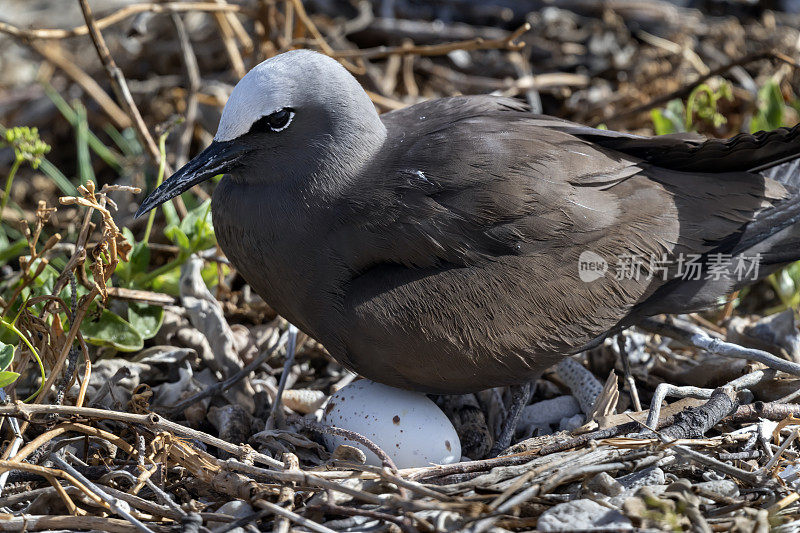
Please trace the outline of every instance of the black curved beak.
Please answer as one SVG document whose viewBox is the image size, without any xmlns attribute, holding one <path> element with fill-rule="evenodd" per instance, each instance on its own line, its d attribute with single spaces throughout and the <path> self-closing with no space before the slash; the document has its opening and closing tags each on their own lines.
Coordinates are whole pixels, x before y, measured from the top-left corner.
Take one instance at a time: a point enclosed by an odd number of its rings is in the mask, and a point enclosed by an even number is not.
<svg viewBox="0 0 800 533">
<path fill-rule="evenodd" d="M 135 214 L 136 218 L 187 190 L 193 186 L 206 180 L 216 175 L 223 174 L 230 171 L 240 159 L 251 150 L 235 141 L 229 141 L 221 142 L 213 141 L 207 148 L 181 168 L 165 181 L 144 200 Z"/>
</svg>

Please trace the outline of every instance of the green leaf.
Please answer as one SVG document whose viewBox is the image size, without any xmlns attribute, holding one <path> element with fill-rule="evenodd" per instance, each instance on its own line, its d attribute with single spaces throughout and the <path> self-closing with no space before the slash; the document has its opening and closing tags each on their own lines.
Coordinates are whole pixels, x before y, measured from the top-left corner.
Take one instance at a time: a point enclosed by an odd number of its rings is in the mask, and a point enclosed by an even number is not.
<svg viewBox="0 0 800 533">
<path fill-rule="evenodd" d="M 210 210 L 211 200 L 209 199 L 189 211 L 186 217 L 181 221 L 180 228 L 189 238 L 191 242 L 191 251 L 194 252 L 204 250 L 213 247 L 216 243 L 213 226 L 210 215 Z"/>
<path fill-rule="evenodd" d="M 96 182 L 96 178 L 94 173 L 88 141 L 89 132 L 87 114 L 86 109 L 80 101 L 74 100 L 73 105 L 77 118 L 77 124 L 75 124 L 76 134 L 78 173 L 82 185 L 88 181 Z"/>
<path fill-rule="evenodd" d="M 43 157 L 40 162 L 40 168 L 43 173 L 50 177 L 63 193 L 68 196 L 74 196 L 78 194 L 77 189 L 69 180 L 55 165 L 45 158 Z"/>
<path fill-rule="evenodd" d="M 149 339 L 156 335 L 163 322 L 164 314 L 163 307 L 155 305 L 150 305 L 139 303 L 130 303 L 128 311 L 128 321 L 131 325 L 141 336 L 145 340 Z"/>
<path fill-rule="evenodd" d="M 796 308 L 800 303 L 800 262 L 796 262 L 769 276 L 767 279 L 772 286 L 781 301 L 781 305 L 767 310 L 766 315 L 781 311 L 788 308 Z"/>
<path fill-rule="evenodd" d="M 143 348 L 143 337 L 130 323 L 117 315 L 107 310 L 103 310 L 98 320 L 87 319 L 82 322 L 80 330 L 87 342 L 100 346 L 110 346 L 120 351 L 127 352 L 137 351 Z"/>
<path fill-rule="evenodd" d="M 176 268 L 172 270 L 154 278 L 152 282 L 151 290 L 173 296 L 180 296 L 180 290 L 179 284 L 180 278 L 180 269 Z M 218 274 L 216 264 L 207 264 L 201 271 L 201 275 L 207 287 L 212 288 L 218 283 Z M 223 264 L 223 276 L 230 274 L 230 268 Z"/>
<path fill-rule="evenodd" d="M 152 291 L 167 294 L 173 296 L 180 296 L 180 291 L 179 284 L 180 272 L 180 268 L 175 268 L 156 277 L 152 280 L 151 289 Z"/>
<path fill-rule="evenodd" d="M 55 287 L 55 283 L 60 273 L 52 266 L 48 263 L 43 270 L 33 283 L 33 285 L 41 290 L 41 294 L 47 294 L 51 293 Z M 37 268 L 41 260 L 38 259 L 32 263 L 30 270 L 33 271 Z"/>
<path fill-rule="evenodd" d="M 143 154 L 144 152 L 137 138 L 133 127 L 126 128 L 121 132 L 109 123 L 105 123 L 104 130 L 125 156 L 134 157 Z"/>
<path fill-rule="evenodd" d="M 0 371 L 3 371 L 9 367 L 13 360 L 15 347 L 9 344 L 0 343 Z"/>
<path fill-rule="evenodd" d="M 127 241 L 134 244 L 128 263 L 120 261 L 117 265 L 115 272 L 122 281 L 128 283 L 132 282 L 138 274 L 142 274 L 146 272 L 148 268 L 150 260 L 150 249 L 146 242 L 137 242 L 129 228 L 123 228 L 122 232 Z"/>
<path fill-rule="evenodd" d="M 1 249 L 0 250 L 0 265 L 6 263 L 12 259 L 14 259 L 25 252 L 28 248 L 28 244 L 26 239 L 22 238 Z"/>
<path fill-rule="evenodd" d="M 184 231 L 180 227 L 176 226 L 170 226 L 164 230 L 164 234 L 175 244 L 182 250 L 190 252 L 190 242 L 188 237 Z"/>
<path fill-rule="evenodd" d="M 677 133 L 686 131 L 684 124 L 685 120 L 685 111 L 683 103 L 680 99 L 675 99 L 670 101 L 664 109 L 655 109 L 651 110 L 651 118 L 653 119 L 654 129 L 657 135 Z"/>
<path fill-rule="evenodd" d="M 718 102 L 722 99 L 733 101 L 732 90 L 728 82 L 722 81 L 719 85 L 714 87 L 707 83 L 703 83 L 694 88 L 687 99 L 685 111 L 685 126 L 687 130 L 694 130 L 693 124 L 694 114 L 703 122 L 710 124 L 717 128 L 726 123 L 727 119 L 722 114 L 718 112 Z"/>
<path fill-rule="evenodd" d="M 133 250 L 130 256 L 130 263 L 133 274 L 144 272 L 146 272 L 150 263 L 150 248 L 145 242 L 139 242 L 134 245 Z"/>
<path fill-rule="evenodd" d="M 9 371 L 2 371 L 0 374 L 0 388 L 2 388 L 12 384 L 20 377 L 20 373 Z"/>
<path fill-rule="evenodd" d="M 198 222 L 203 222 L 208 212 L 211 200 L 209 199 L 189 211 L 181 222 L 180 227 L 187 235 L 191 235 L 198 228 Z"/>
<path fill-rule="evenodd" d="M 668 119 L 660 109 L 651 109 L 651 117 L 655 134 L 660 135 L 675 133 L 675 128 L 673 122 Z"/>
<path fill-rule="evenodd" d="M 779 85 L 774 80 L 770 80 L 759 90 L 758 97 L 758 110 L 751 122 L 750 128 L 751 132 L 774 130 L 782 126 L 784 117 L 785 105 Z"/>
</svg>

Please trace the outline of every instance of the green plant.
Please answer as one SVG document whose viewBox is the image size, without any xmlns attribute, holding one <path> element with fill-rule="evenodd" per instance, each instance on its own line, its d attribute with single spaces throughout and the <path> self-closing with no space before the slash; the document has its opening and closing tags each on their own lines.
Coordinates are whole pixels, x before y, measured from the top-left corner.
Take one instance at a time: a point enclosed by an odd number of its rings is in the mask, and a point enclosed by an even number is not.
<svg viewBox="0 0 800 533">
<path fill-rule="evenodd" d="M 122 172 L 122 155 L 107 147 L 88 127 L 88 123 L 86 119 L 86 111 L 83 105 L 79 101 L 75 101 L 71 107 L 49 83 L 41 83 L 45 93 L 50 99 L 62 115 L 76 130 L 76 136 L 83 136 L 86 144 L 98 156 L 115 171 L 118 173 Z M 75 187 L 72 185 L 72 191 L 63 191 L 67 194 L 75 194 Z M 121 135 L 120 134 L 114 130 L 117 135 Z"/>
<path fill-rule="evenodd" d="M 38 226 L 33 239 L 27 238 L 9 226 L 3 224 L 2 229 L 13 235 L 16 240 L 11 243 L 0 231 L 0 260 L 4 263 L 11 261 L 20 263 L 20 275 L 7 282 L 1 292 L 8 303 L 5 312 L 21 312 L 28 300 L 38 300 L 44 295 L 56 296 L 64 301 L 77 300 L 87 297 L 91 291 L 83 284 L 74 285 L 75 295 L 67 288 L 63 288 L 55 295 L 57 281 L 67 261 L 57 256 L 46 259 L 42 258 L 46 248 L 37 243 L 42 227 Z M 145 340 L 155 335 L 163 320 L 163 308 L 132 303 L 118 315 L 95 301 L 89 306 L 86 320 L 82 321 L 80 329 L 85 341 L 91 344 L 111 347 L 123 351 L 133 351 L 141 349 Z M 70 106 L 50 85 L 44 84 L 44 90 L 64 117 L 74 127 L 77 150 L 77 174 L 83 183 L 96 182 L 91 158 L 98 155 L 114 172 L 122 173 L 128 156 L 135 157 L 141 153 L 140 146 L 129 130 L 120 132 L 112 128 L 107 132 L 125 155 L 107 147 L 89 128 L 86 110 L 80 101 L 74 101 Z M 36 129 L 26 128 L 0 129 L 2 137 L 14 142 L 17 158 L 8 181 L 8 188 L 22 162 L 29 160 L 34 168 L 41 163 L 43 172 L 55 180 L 61 190 L 74 197 L 79 191 L 58 169 L 42 156 L 50 149 L 38 141 Z M 153 223 L 151 215 L 145 237 L 130 258 L 121 256 L 116 264 L 119 274 L 115 281 L 124 286 L 137 289 L 148 289 L 164 275 L 171 276 L 171 268 L 166 268 L 151 275 L 146 272 L 151 268 L 148 244 Z M 158 181 L 162 181 L 165 169 L 165 133 L 160 140 L 162 155 Z M 168 219 L 179 226 L 180 220 L 170 204 L 165 210 Z M 90 283 L 94 283 L 95 275 L 86 263 L 81 269 L 85 271 L 84 278 Z M 189 255 L 183 249 L 178 262 L 171 262 L 171 266 L 177 270 Z M 198 244 L 195 229 L 190 229 L 188 236 L 191 242 Z M 108 263 L 107 254 L 99 254 L 96 261 Z M 14 342 L 9 331 L 1 334 L 7 342 Z M 43 302 L 32 305 L 40 313 L 44 307 Z M 135 243 L 133 235 L 125 230 L 130 243 Z"/>
<path fill-rule="evenodd" d="M 758 131 L 769 131 L 786 125 L 785 118 L 787 107 L 779 86 L 775 80 L 770 80 L 758 91 L 757 106 L 757 110 L 752 119 L 750 125 L 750 130 L 753 134 Z"/>
<path fill-rule="evenodd" d="M 80 183 L 92 182 L 97 183 L 94 171 L 92 165 L 88 138 L 89 134 L 88 120 L 86 110 L 82 103 L 78 100 L 74 100 L 73 104 L 77 117 L 76 135 L 77 147 L 78 177 Z"/>
<path fill-rule="evenodd" d="M 39 166 L 42 156 L 49 152 L 51 147 L 39 138 L 38 129 L 26 127 L 14 127 L 6 130 L 3 136 L 2 143 L 7 146 L 11 146 L 14 150 L 15 158 L 7 177 L 3 196 L 0 202 L 0 213 L 4 212 L 9 198 L 12 184 L 15 176 L 22 163 L 28 161 L 34 170 Z"/>
<path fill-rule="evenodd" d="M 756 111 L 751 120 L 749 129 L 753 133 L 760 131 L 769 131 L 785 126 L 791 126 L 786 122 L 787 111 L 791 107 L 785 103 L 779 84 L 771 79 L 759 89 L 756 107 Z M 800 306 L 800 262 L 796 262 L 769 276 L 768 281 L 781 301 L 780 305 L 768 310 L 768 314 Z"/>
<path fill-rule="evenodd" d="M 800 262 L 796 262 L 769 276 L 768 280 L 781 302 L 780 306 L 770 310 L 772 312 L 776 312 L 784 310 L 788 308 L 797 308 L 800 304 Z"/>
<path fill-rule="evenodd" d="M 161 206 L 168 224 L 163 233 L 178 249 L 177 257 L 155 269 L 149 270 L 151 260 L 149 242 L 157 210 L 150 211 L 142 240 L 137 242 L 132 232 L 126 228 L 122 230 L 129 242 L 134 243 L 129 262 L 120 262 L 117 268 L 116 275 L 122 285 L 128 288 L 157 290 L 177 295 L 177 285 L 180 268 L 192 254 L 214 247 L 217 243 L 210 217 L 210 199 L 190 209 L 184 219 L 180 220 L 172 204 L 168 202 Z M 166 164 L 165 143 L 172 123 L 159 137 L 160 162 L 156 182 L 156 188 L 163 182 Z M 152 309 L 148 310 L 129 308 L 129 321 L 134 321 L 141 325 L 146 321 L 152 322 L 156 317 Z M 211 285 L 216 281 L 216 273 L 212 268 L 203 270 L 204 279 Z"/>
<path fill-rule="evenodd" d="M 692 129 L 693 125 L 693 119 L 695 112 L 699 119 L 712 125 L 717 128 L 726 123 L 727 119 L 718 110 L 718 102 L 723 99 L 730 101 L 733 100 L 731 85 L 727 82 L 722 82 L 716 89 L 712 89 L 709 85 L 704 83 L 699 85 L 691 92 L 686 105 L 686 127 L 687 131 Z"/>
<path fill-rule="evenodd" d="M 40 384 L 37 390 L 23 401 L 28 402 L 36 398 L 42 392 L 46 379 L 46 375 L 43 363 L 37 351 L 30 342 L 20 330 L 16 328 L 14 322 L 8 322 L 4 319 L 0 319 L 0 324 L 19 338 L 31 352 L 37 362 L 41 376 Z M 15 350 L 13 346 L 0 342 L 0 387 L 5 387 L 15 382 L 20 377 L 19 373 L 6 370 L 10 365 L 13 360 Z"/>
<path fill-rule="evenodd" d="M 729 101 L 733 99 L 731 85 L 724 80 L 715 88 L 706 83 L 701 84 L 694 88 L 688 97 L 685 105 L 679 98 L 669 101 L 664 109 L 651 109 L 651 117 L 656 135 L 695 131 L 697 124 L 696 117 L 699 121 L 718 128 L 728 121 L 718 110 L 718 103 L 724 99 Z"/>
<path fill-rule="evenodd" d="M 169 132 L 167 130 L 159 136 L 159 147 L 160 157 L 157 177 L 156 188 L 162 184 L 166 166 L 166 152 L 165 143 Z M 157 210 L 153 209 L 149 213 L 144 236 L 142 242 L 146 245 L 149 240 Z"/>
<path fill-rule="evenodd" d="M 152 270 L 148 270 L 150 263 L 150 250 L 146 240 L 136 242 L 132 233 L 126 228 L 122 231 L 130 241 L 134 243 L 130 261 L 118 265 L 116 274 L 123 286 L 130 288 L 149 289 L 174 294 L 178 292 L 177 284 L 180 268 L 192 254 L 212 248 L 217 244 L 210 215 L 210 199 L 189 210 L 185 218 L 178 223 L 168 224 L 163 233 L 179 249 L 176 258 Z M 211 266 L 211 270 L 204 268 L 203 277 L 210 285 L 215 281 L 216 273 Z"/>
<path fill-rule="evenodd" d="M 660 135 L 671 134 L 686 131 L 685 126 L 685 108 L 683 102 L 677 98 L 667 103 L 666 107 L 662 109 L 651 109 L 651 119 L 653 123 L 655 134 Z"/>
<path fill-rule="evenodd" d="M 7 370 L 14 358 L 14 346 L 0 343 L 0 389 L 13 383 L 18 379 L 20 375 L 19 373 Z"/>
<path fill-rule="evenodd" d="M 131 302 L 122 308 L 107 308 L 105 285 L 112 283 L 124 288 L 159 291 L 177 295 L 181 267 L 191 254 L 213 248 L 216 242 L 210 218 L 210 201 L 199 203 L 190 196 L 185 198 L 189 211 L 182 221 L 172 204 L 168 203 L 161 208 L 168 223 L 164 233 L 177 249 L 177 254 L 165 264 L 155 267 L 151 264 L 150 244 L 156 211 L 151 212 L 142 239 L 138 241 L 129 229 L 117 230 L 106 206 L 105 190 L 96 193 L 93 157 L 101 158 L 112 171 L 121 174 L 143 151 L 129 128 L 121 132 L 109 127 L 105 131 L 121 151 L 107 147 L 89 128 L 86 110 L 80 101 L 66 102 L 51 86 L 44 84 L 45 91 L 75 132 L 78 179 L 87 184 L 77 188 L 59 169 L 43 157 L 51 148 L 39 139 L 36 128 L 0 128 L 0 141 L 15 148 L 16 161 L 8 178 L 2 205 L 6 204 L 10 187 L 19 168 L 26 161 L 52 178 L 66 195 L 61 203 L 84 206 L 103 215 L 103 235 L 98 246 L 91 247 L 93 257 L 75 267 L 69 267 L 67 260 L 58 254 L 47 253 L 63 238 L 60 234 L 44 235 L 44 228 L 53 210 L 40 203 L 35 228 L 19 231 L 4 223 L 0 232 L 0 263 L 18 264 L 18 274 L 0 283 L 2 314 L 0 318 L 0 363 L 5 363 L 8 349 L 12 359 L 0 370 L 0 382 L 5 386 L 15 383 L 23 369 L 7 370 L 18 348 L 24 345 L 38 363 L 41 375 L 40 388 L 28 400 L 37 397 L 46 380 L 46 370 L 31 342 L 40 343 L 30 328 L 35 316 L 47 316 L 42 326 L 60 331 L 73 317 L 62 304 L 59 311 L 46 308 L 55 300 L 76 303 L 85 310 L 80 319 L 79 330 L 85 342 L 126 352 L 138 351 L 162 327 L 163 307 Z M 163 181 L 166 167 L 166 138 L 173 123 L 165 128 L 159 139 L 161 158 L 157 176 L 157 185 Z M 203 277 L 210 286 L 217 282 L 220 266 L 212 264 L 202 270 Z M 64 284 L 66 268 L 75 268 L 75 275 L 81 283 Z M 87 245 L 76 232 L 66 237 L 80 246 Z M 22 316 L 22 324 L 15 323 Z M 4 316 L 15 316 L 13 321 Z"/>
</svg>

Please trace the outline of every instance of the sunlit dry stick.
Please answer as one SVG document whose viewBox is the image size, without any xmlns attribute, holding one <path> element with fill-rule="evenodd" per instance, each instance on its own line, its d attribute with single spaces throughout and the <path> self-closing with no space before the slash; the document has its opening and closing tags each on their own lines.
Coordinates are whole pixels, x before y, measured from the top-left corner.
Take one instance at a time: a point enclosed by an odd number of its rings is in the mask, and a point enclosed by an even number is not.
<svg viewBox="0 0 800 533">
<path fill-rule="evenodd" d="M 384 96 L 372 91 L 365 91 L 372 101 L 375 104 L 381 107 L 383 107 L 389 110 L 401 109 L 407 106 L 406 104 L 400 101 Z"/>
<path fill-rule="evenodd" d="M 186 72 L 188 91 L 186 98 L 185 121 L 179 134 L 179 139 L 175 161 L 177 167 L 183 166 L 188 160 L 190 147 L 198 112 L 198 102 L 197 93 L 200 87 L 201 79 L 196 55 L 189 39 L 187 30 L 182 18 L 178 14 L 172 13 L 170 17 L 175 27 Z M 217 14 L 223 22 L 227 22 L 222 14 Z"/>
<path fill-rule="evenodd" d="M 100 107 L 117 128 L 124 129 L 131 126 L 130 118 L 125 112 L 100 86 L 95 79 L 80 68 L 76 59 L 57 42 L 28 41 L 29 46 L 46 60 L 60 69 L 86 92 Z"/>
<path fill-rule="evenodd" d="M 800 364 L 780 358 L 770 353 L 761 350 L 744 347 L 712 337 L 700 328 L 691 324 L 674 322 L 670 323 L 661 321 L 652 318 L 642 319 L 638 325 L 644 330 L 674 339 L 689 346 L 693 346 L 705 350 L 711 354 L 740 359 L 750 360 L 762 363 L 770 368 L 791 374 L 800 377 Z"/>
<path fill-rule="evenodd" d="M 231 11 L 224 14 L 229 23 L 234 35 L 241 45 L 245 54 L 252 54 L 254 50 L 254 43 L 248 31 L 236 15 L 236 12 Z M 222 5 L 228 5 L 227 0 L 215 0 L 216 3 Z M 255 13 L 248 13 L 252 16 L 255 16 Z M 239 8 L 243 6 L 235 6 Z"/>
<path fill-rule="evenodd" d="M 132 4 L 124 7 L 107 16 L 96 21 L 97 28 L 101 30 L 118 23 L 134 15 L 145 12 L 160 13 L 170 13 L 196 11 L 239 13 L 247 11 L 243 6 L 210 2 L 170 2 L 166 3 L 148 3 Z M 18 38 L 31 39 L 61 39 L 76 36 L 89 34 L 89 29 L 86 24 L 70 29 L 28 29 L 20 28 L 6 22 L 0 21 L 0 33 L 5 33 Z"/>
<path fill-rule="evenodd" d="M 53 475 L 46 475 L 44 476 L 64 502 L 70 514 L 78 516 L 84 516 L 88 513 L 76 505 L 68 494 L 64 487 L 63 487 Z"/>
<path fill-rule="evenodd" d="M 80 482 L 95 495 L 109 508 L 114 512 L 127 520 L 143 533 L 153 533 L 152 530 L 139 520 L 130 514 L 130 507 L 128 503 L 105 493 L 97 486 L 67 463 L 60 457 L 56 454 L 51 454 L 50 459 L 65 472 Z"/>
<path fill-rule="evenodd" d="M 341 436 L 352 441 L 358 442 L 375 454 L 381 461 L 383 466 L 390 469 L 391 472 L 397 473 L 398 469 L 389 455 L 376 444 L 366 437 L 356 432 L 339 427 L 329 425 L 325 425 L 306 418 L 294 417 L 291 422 L 297 423 L 307 428 L 320 433 Z"/>
<path fill-rule="evenodd" d="M 503 39 L 484 39 L 480 37 L 463 41 L 429 45 L 417 45 L 405 44 L 400 46 L 390 47 L 383 46 L 369 49 L 355 50 L 332 51 L 326 54 L 339 59 L 346 58 L 354 58 L 377 59 L 396 54 L 406 55 L 410 54 L 424 56 L 431 56 L 444 55 L 456 50 L 478 50 L 499 49 L 518 50 L 524 47 L 524 43 L 515 42 L 525 33 L 530 30 L 530 24 L 526 23 Z"/>
<path fill-rule="evenodd" d="M 295 12 L 293 0 L 287 0 L 283 2 L 284 8 L 284 25 L 282 35 L 283 42 L 280 45 L 287 48 L 292 42 L 297 29 L 294 24 L 295 20 Z"/>
<path fill-rule="evenodd" d="M 86 392 L 91 378 L 92 364 L 89 357 L 88 348 L 82 334 L 78 331 L 77 338 L 81 346 L 81 350 L 84 356 L 84 374 L 76 402 L 76 406 L 81 407 L 84 403 Z"/>
<path fill-rule="evenodd" d="M 0 405 L 0 416 L 11 414 L 21 416 L 43 414 L 76 415 L 89 418 L 115 420 L 129 423 L 140 424 L 150 429 L 170 432 L 185 438 L 195 439 L 238 456 L 243 453 L 243 447 L 235 445 L 201 431 L 195 430 L 165 419 L 155 413 L 145 414 L 137 414 L 93 408 L 43 404 L 24 404 L 19 402 L 8 405 Z M 252 452 L 252 457 L 257 461 L 275 468 L 283 468 L 283 463 L 261 453 Z"/>
<path fill-rule="evenodd" d="M 0 472 L 7 470 L 17 470 L 31 473 L 45 477 L 50 476 L 65 479 L 81 490 L 87 496 L 100 506 L 108 508 L 107 504 L 77 479 L 69 473 L 62 470 L 43 467 L 42 466 L 26 463 L 4 460 L 0 460 Z"/>
<path fill-rule="evenodd" d="M 233 25 L 239 22 L 232 13 L 215 12 L 213 16 L 221 34 L 223 45 L 229 58 L 233 70 L 237 78 L 242 78 L 246 73 L 245 65 L 235 39 Z M 217 5 L 227 5 L 226 0 L 216 0 Z M 252 50 L 252 41 L 250 41 L 250 46 Z"/>
<path fill-rule="evenodd" d="M 326 55 L 340 59 L 342 65 L 354 74 L 363 74 L 365 71 L 364 67 L 355 65 L 347 60 L 344 56 L 337 56 L 336 53 L 327 42 L 306 11 L 301 0 L 291 0 L 296 12 L 297 16 L 312 35 L 322 50 Z"/>
<path fill-rule="evenodd" d="M 643 30 L 638 30 L 637 35 L 644 41 L 656 47 L 661 48 L 673 54 L 683 56 L 693 67 L 699 74 L 703 75 L 707 74 L 710 70 L 705 64 L 698 54 L 690 46 L 684 46 L 664 38 L 649 33 Z"/>
<path fill-rule="evenodd" d="M 126 521 L 122 519 L 99 516 L 44 515 L 31 515 L 25 514 L 20 516 L 5 515 L 0 523 L 0 531 L 85 531 L 89 530 L 96 531 L 103 531 L 109 533 L 127 533 L 136 531 L 134 527 Z M 154 526 L 158 532 L 169 532 L 168 526 Z"/>
<path fill-rule="evenodd" d="M 110 81 L 116 97 L 124 106 L 126 112 L 130 118 L 140 142 L 145 148 L 154 164 L 159 165 L 161 161 L 161 153 L 145 123 L 139 110 L 133 99 L 122 71 L 116 64 L 97 25 L 87 0 L 79 0 L 80 6 L 93 43 L 103 66 Z M 173 204 L 182 218 L 186 215 L 186 209 L 179 195 L 173 199 Z M 172 170 L 169 165 L 166 165 L 167 174 L 171 174 Z"/>
<path fill-rule="evenodd" d="M 290 482 L 281 487 L 278 499 L 278 504 L 290 511 L 294 509 L 295 491 L 295 484 Z M 287 452 L 282 455 L 285 470 L 299 470 L 299 462 L 297 456 L 292 453 Z M 280 516 L 275 520 L 274 533 L 289 533 L 291 524 L 289 518 L 285 516 Z"/>
</svg>

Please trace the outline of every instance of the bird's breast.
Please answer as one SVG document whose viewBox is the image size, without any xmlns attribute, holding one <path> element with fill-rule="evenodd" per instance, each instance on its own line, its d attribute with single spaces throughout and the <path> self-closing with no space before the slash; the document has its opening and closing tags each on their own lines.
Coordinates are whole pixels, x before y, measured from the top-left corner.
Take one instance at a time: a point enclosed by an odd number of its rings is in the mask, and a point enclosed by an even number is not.
<svg viewBox="0 0 800 533">
<path fill-rule="evenodd" d="M 289 204 L 289 200 L 283 200 L 267 187 L 250 186 L 223 179 L 214 192 L 212 203 L 212 214 L 218 243 L 237 270 L 256 293 L 280 315 L 319 340 L 325 322 L 324 317 L 335 304 L 332 300 L 334 291 L 328 290 L 333 281 L 330 269 L 325 269 L 325 240 L 320 238 L 319 222 L 309 224 L 313 214 L 306 212 L 303 206 L 295 202 L 295 209 L 289 211 L 281 206 Z M 316 235 L 312 228 L 317 225 Z"/>
</svg>

